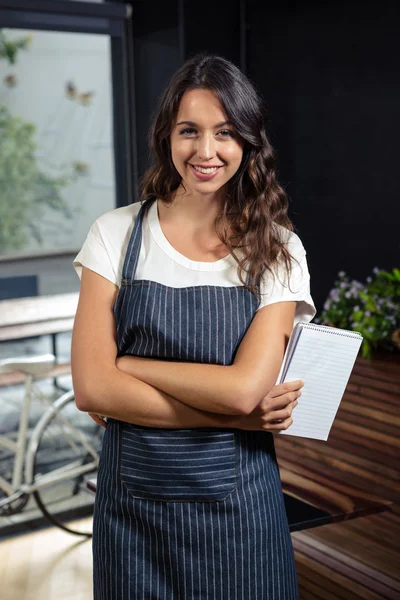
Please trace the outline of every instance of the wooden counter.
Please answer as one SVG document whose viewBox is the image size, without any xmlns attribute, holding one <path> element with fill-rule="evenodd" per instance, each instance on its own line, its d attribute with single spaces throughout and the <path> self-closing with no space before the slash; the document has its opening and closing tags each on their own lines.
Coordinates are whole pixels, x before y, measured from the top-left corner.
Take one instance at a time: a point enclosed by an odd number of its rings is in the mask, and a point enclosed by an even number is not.
<svg viewBox="0 0 400 600">
<path fill-rule="evenodd" d="M 275 435 L 275 443 L 284 492 L 328 513 L 329 517 L 320 520 L 316 519 L 313 526 L 372 514 L 390 509 L 398 510 L 396 503 L 399 499 L 400 414 L 400 355 L 381 355 L 369 361 L 359 357 L 356 363 L 327 442 L 290 436 Z"/>
</svg>

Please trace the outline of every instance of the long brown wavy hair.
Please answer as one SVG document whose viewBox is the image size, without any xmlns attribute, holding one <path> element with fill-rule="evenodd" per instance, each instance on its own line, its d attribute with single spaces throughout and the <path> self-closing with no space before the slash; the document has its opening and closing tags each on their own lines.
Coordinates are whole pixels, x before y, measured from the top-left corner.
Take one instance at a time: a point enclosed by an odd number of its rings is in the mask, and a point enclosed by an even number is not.
<svg viewBox="0 0 400 600">
<path fill-rule="evenodd" d="M 212 91 L 218 98 L 224 111 L 244 143 L 242 160 L 239 169 L 225 185 L 226 197 L 221 214 L 216 218 L 215 225 L 218 237 L 228 248 L 238 265 L 238 275 L 241 283 L 260 299 L 260 279 L 269 271 L 274 278 L 274 269 L 282 260 L 289 279 L 291 272 L 291 257 L 281 230 L 276 224 L 290 231 L 294 229 L 288 215 L 288 197 L 276 179 L 276 163 L 275 154 L 266 134 L 264 122 L 262 101 L 253 84 L 234 64 L 220 56 L 200 53 L 187 60 L 174 75 L 159 99 L 149 131 L 149 146 L 153 161 L 140 180 L 140 197 L 142 204 L 155 197 L 168 204 L 172 203 L 174 193 L 183 181 L 172 161 L 170 135 L 177 116 L 180 101 L 185 91 L 196 89 Z M 235 248 L 242 251 L 241 257 L 235 253 Z"/>
</svg>

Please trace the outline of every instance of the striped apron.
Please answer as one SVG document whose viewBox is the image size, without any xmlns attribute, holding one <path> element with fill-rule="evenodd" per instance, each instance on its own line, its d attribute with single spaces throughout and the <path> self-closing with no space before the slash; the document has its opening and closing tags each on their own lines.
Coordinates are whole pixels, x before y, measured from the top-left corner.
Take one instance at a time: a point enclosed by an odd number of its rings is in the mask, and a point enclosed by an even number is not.
<svg viewBox="0 0 400 600">
<path fill-rule="evenodd" d="M 99 468 L 94 515 L 93 547 L 95 600 L 298 600 L 298 591 L 293 549 L 284 504 L 272 433 L 229 429 L 160 429 L 143 427 L 109 419 L 103 442 Z M 256 297 L 244 287 L 200 286 L 174 288 L 147 280 L 134 280 L 141 245 L 143 215 L 150 202 L 142 206 L 136 219 L 124 261 L 121 286 L 114 307 L 117 329 L 118 356 L 131 355 L 169 360 L 227 365 L 232 364 L 237 349 L 258 307 Z"/>
</svg>

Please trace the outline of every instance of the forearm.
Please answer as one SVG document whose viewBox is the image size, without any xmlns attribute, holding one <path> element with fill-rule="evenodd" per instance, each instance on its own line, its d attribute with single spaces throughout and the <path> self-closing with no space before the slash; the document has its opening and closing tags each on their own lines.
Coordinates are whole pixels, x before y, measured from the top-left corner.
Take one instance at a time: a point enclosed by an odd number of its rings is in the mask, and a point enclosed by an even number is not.
<svg viewBox="0 0 400 600">
<path fill-rule="evenodd" d="M 233 428 L 238 427 L 240 419 L 236 416 L 214 414 L 196 409 L 185 404 L 165 393 L 116 368 L 112 368 L 95 378 L 96 383 L 90 386 L 84 397 L 77 401 L 78 407 L 86 412 L 95 412 L 119 420 L 143 426 L 158 428 L 200 428 L 204 427 L 225 428 Z"/>
<path fill-rule="evenodd" d="M 242 369 L 237 365 L 226 366 L 207 364 L 167 361 L 129 356 L 124 356 L 117 359 L 116 364 L 119 369 L 168 394 L 194 408 L 215 413 L 231 415 L 239 415 L 246 412 L 246 404 L 251 402 L 249 386 Z"/>
</svg>

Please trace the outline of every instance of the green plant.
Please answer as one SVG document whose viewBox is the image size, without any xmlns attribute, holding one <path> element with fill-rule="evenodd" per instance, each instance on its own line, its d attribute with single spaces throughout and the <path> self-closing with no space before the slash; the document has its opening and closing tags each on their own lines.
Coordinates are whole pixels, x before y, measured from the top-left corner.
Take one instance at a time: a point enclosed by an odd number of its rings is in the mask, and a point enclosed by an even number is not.
<svg viewBox="0 0 400 600">
<path fill-rule="evenodd" d="M 362 353 L 364 357 L 370 358 L 373 349 L 382 348 L 391 351 L 400 348 L 400 270 L 395 267 L 391 273 L 375 267 L 372 276 L 367 278 L 365 283 L 350 279 L 345 272 L 341 271 L 323 306 L 323 311 L 315 321 L 319 323 L 360 332 L 363 336 Z"/>
<path fill-rule="evenodd" d="M 0 253 L 11 250 L 21 249 L 27 242 L 30 234 L 41 244 L 43 240 L 44 216 L 46 207 L 58 212 L 67 219 L 71 219 L 74 215 L 60 193 L 61 189 L 74 181 L 74 175 L 62 176 L 55 176 L 44 173 L 38 166 L 35 154 L 36 146 L 34 139 L 36 129 L 34 125 L 10 114 L 9 110 L 4 106 L 0 106 Z"/>
<path fill-rule="evenodd" d="M 8 39 L 3 31 L 0 28 L 0 58 L 4 58 L 8 61 L 10 65 L 14 65 L 17 61 L 18 52 L 22 49 L 27 49 L 32 39 L 32 35 L 27 35 L 14 40 Z"/>
</svg>

